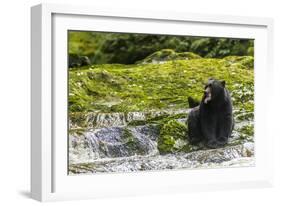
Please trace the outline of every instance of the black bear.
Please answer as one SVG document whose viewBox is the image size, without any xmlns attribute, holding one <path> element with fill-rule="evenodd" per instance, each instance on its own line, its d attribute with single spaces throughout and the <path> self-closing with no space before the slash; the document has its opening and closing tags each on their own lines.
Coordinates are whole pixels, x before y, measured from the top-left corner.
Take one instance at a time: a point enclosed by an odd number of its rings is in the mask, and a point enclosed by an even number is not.
<svg viewBox="0 0 281 206">
<path fill-rule="evenodd" d="M 217 148 L 223 146 L 227 143 L 230 136 L 232 132 L 234 125 L 233 115 L 232 110 L 232 103 L 230 95 L 228 91 L 225 86 L 225 81 L 220 81 L 210 78 L 208 82 L 205 87 L 204 94 L 201 101 L 198 106 L 192 108 L 188 116 L 188 137 L 191 144 L 195 144 L 201 142 L 201 141 L 205 142 L 206 146 L 210 148 Z M 195 101 L 191 98 L 188 99 L 190 106 L 195 106 Z"/>
</svg>

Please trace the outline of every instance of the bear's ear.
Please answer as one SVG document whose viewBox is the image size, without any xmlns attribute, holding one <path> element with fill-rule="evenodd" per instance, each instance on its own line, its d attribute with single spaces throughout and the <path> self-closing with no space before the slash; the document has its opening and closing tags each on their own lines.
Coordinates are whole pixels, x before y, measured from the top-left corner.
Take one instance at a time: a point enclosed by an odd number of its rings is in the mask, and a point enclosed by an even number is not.
<svg viewBox="0 0 281 206">
<path fill-rule="evenodd" d="M 223 86 L 224 88 L 226 83 L 224 79 L 223 81 L 221 81 L 222 86 Z"/>
</svg>

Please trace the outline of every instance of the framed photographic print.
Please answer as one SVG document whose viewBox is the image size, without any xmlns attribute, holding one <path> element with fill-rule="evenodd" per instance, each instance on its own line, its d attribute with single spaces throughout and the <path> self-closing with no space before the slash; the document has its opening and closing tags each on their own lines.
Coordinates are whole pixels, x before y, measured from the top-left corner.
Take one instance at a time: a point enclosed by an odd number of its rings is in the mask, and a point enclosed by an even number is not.
<svg viewBox="0 0 281 206">
<path fill-rule="evenodd" d="M 117 11 L 107 8 L 95 8 L 47 4 L 42 4 L 31 8 L 32 72 L 32 116 L 31 193 L 33 198 L 42 201 L 106 197 L 141 194 L 166 193 L 252 187 L 264 187 L 272 185 L 272 147 L 273 136 L 270 130 L 269 118 L 273 71 L 272 64 L 272 20 L 267 18 L 222 16 L 138 11 Z"/>
</svg>

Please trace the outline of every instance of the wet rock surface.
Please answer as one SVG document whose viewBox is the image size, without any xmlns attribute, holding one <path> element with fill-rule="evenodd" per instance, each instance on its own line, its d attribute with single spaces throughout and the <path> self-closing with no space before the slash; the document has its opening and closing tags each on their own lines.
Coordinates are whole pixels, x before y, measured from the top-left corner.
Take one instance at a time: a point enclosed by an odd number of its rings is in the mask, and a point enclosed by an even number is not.
<svg viewBox="0 0 281 206">
<path fill-rule="evenodd" d="M 183 153 L 162 155 L 142 156 L 136 156 L 112 159 L 97 160 L 93 162 L 77 164 L 71 164 L 69 167 L 69 174 L 90 173 L 117 172 L 130 172 L 152 170 L 182 169 L 216 168 L 233 167 L 254 166 L 255 162 L 253 156 L 248 156 L 248 154 L 254 154 L 253 147 L 249 147 L 244 145 L 239 145 L 235 146 L 231 146 L 224 148 L 220 149 L 204 150 L 192 152 L 187 154 Z"/>
<path fill-rule="evenodd" d="M 237 121 L 232 135 L 228 143 L 225 147 L 216 149 L 207 149 L 203 145 L 195 146 L 190 145 L 187 139 L 183 138 L 174 139 L 172 150 L 167 153 L 162 153 L 159 147 L 161 134 L 168 134 L 172 136 L 174 131 L 181 133 L 178 129 L 178 124 L 185 125 L 188 110 L 181 110 L 179 111 L 147 112 L 121 113 L 113 113 L 109 117 L 104 114 L 95 114 L 91 113 L 86 116 L 87 127 L 82 130 L 75 131 L 69 134 L 69 174 L 99 173 L 110 172 L 126 172 L 150 170 L 181 169 L 204 168 L 238 167 L 243 166 L 254 166 L 253 122 L 249 120 Z M 164 131 L 165 125 L 169 125 L 168 130 L 171 134 Z M 177 125 L 172 129 L 170 125 Z M 172 115 L 172 120 L 169 119 Z"/>
</svg>

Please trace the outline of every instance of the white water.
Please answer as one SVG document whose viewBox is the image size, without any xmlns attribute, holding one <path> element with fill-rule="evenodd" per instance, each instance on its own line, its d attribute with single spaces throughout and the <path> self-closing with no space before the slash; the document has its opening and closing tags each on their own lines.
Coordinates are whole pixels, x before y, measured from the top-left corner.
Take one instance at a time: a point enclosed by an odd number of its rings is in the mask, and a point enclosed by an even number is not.
<svg viewBox="0 0 281 206">
<path fill-rule="evenodd" d="M 205 168 L 250 166 L 254 165 L 254 144 L 250 142 L 244 142 L 238 145 L 228 146 L 224 148 L 212 150 L 200 150 L 190 153 L 184 153 L 160 155 L 157 146 L 157 139 L 159 135 L 159 128 L 157 125 L 127 126 L 128 123 L 135 120 L 146 120 L 148 116 L 153 117 L 169 113 L 172 114 L 187 113 L 187 110 L 171 111 L 149 113 L 132 112 L 130 113 L 92 113 L 87 115 L 87 125 L 92 129 L 87 129 L 81 134 L 73 134 L 69 136 L 69 165 L 70 174 L 109 172 L 123 172 L 149 170 L 176 169 L 189 168 Z M 239 132 L 236 130 L 246 125 L 253 123 L 248 121 L 236 124 L 230 143 L 233 142 L 239 138 Z M 132 138 L 124 138 L 124 131 L 127 130 L 132 134 Z M 179 122 L 185 123 L 187 118 L 178 119 Z M 184 141 L 182 144 L 186 144 Z"/>
<path fill-rule="evenodd" d="M 147 120 L 149 118 L 153 118 L 164 115 L 186 114 L 187 116 L 189 109 L 182 109 L 180 110 L 166 110 L 160 111 L 138 112 L 130 112 L 126 113 L 122 112 L 103 113 L 93 112 L 89 113 L 83 117 L 85 123 L 87 128 L 102 128 L 107 127 L 124 126 L 133 121 Z M 79 128 L 79 124 L 78 126 L 75 122 L 70 121 L 70 128 L 74 129 L 75 128 Z"/>
<path fill-rule="evenodd" d="M 158 155 L 136 156 L 116 158 L 107 158 L 94 161 L 90 162 L 86 164 L 76 164 L 70 165 L 70 174 L 89 173 L 117 172 L 131 172 L 140 171 L 155 170 L 178 169 L 187 169 L 210 168 L 235 167 L 254 166 L 255 162 L 254 157 L 249 155 L 253 150 L 253 145 L 241 145 L 230 147 L 226 149 L 222 149 L 198 151 L 187 154 L 185 153 L 176 154 Z"/>
<path fill-rule="evenodd" d="M 127 128 L 123 126 L 94 129 L 85 132 L 81 135 L 70 135 L 69 140 L 69 161 L 71 164 L 76 163 L 82 163 L 89 162 L 103 158 L 107 158 L 126 157 L 136 155 L 154 155 L 159 153 L 157 147 L 157 143 L 156 143 L 158 136 L 157 127 L 156 125 L 144 126 L 139 126 Z M 132 149 L 132 143 L 122 136 L 125 129 L 129 129 L 130 132 L 133 136 L 134 147 Z"/>
</svg>

